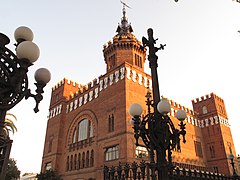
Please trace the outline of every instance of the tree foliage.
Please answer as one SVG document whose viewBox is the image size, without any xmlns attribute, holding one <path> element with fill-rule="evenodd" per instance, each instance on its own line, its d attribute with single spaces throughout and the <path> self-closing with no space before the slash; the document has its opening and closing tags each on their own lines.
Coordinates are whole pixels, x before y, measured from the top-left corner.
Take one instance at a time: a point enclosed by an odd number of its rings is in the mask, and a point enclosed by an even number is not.
<svg viewBox="0 0 240 180">
<path fill-rule="evenodd" d="M 38 180 L 61 180 L 61 179 L 57 172 L 52 170 L 46 170 L 46 172 L 42 173 L 42 172 L 36 176 Z"/>
<path fill-rule="evenodd" d="M 10 158 L 8 164 L 6 175 L 5 180 L 16 180 L 20 178 L 20 172 L 16 164 L 16 161 L 15 160 Z"/>
</svg>

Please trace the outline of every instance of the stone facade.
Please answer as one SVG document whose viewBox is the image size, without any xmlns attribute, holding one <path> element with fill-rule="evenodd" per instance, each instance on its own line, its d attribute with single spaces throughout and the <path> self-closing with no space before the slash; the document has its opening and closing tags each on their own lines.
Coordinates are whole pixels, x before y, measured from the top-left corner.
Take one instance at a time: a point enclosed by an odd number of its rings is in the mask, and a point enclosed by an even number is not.
<svg viewBox="0 0 240 180">
<path fill-rule="evenodd" d="M 51 168 L 59 172 L 64 180 L 83 179 L 81 180 L 96 179 L 98 180 L 103 179 L 103 167 L 105 164 L 109 166 L 117 166 L 119 163 L 147 160 L 147 154 L 144 150 L 135 146 L 135 141 L 132 126 L 130 122 L 131 117 L 127 110 L 133 102 L 138 102 L 145 108 L 145 96 L 148 86 L 151 90 L 152 85 L 151 76 L 144 72 L 144 64 L 146 57 L 146 49 L 142 48 L 140 42 L 132 33 L 132 28 L 128 23 L 124 12 L 121 24 L 118 26 L 117 35 L 113 37 L 113 40 L 104 45 L 103 52 L 106 65 L 106 74 L 99 77 L 86 85 L 82 85 L 66 79 L 64 79 L 52 88 L 52 93 L 49 110 L 49 114 L 43 156 L 42 167 L 41 171 Z M 176 112 L 179 108 L 185 110 L 187 114 L 186 125 L 186 144 L 181 144 L 181 151 L 173 151 L 173 163 L 181 167 L 213 171 L 229 175 L 231 172 L 231 167 L 226 157 L 231 153 L 236 155 L 225 106 L 223 100 L 213 93 L 210 94 L 192 101 L 193 106 L 193 110 L 185 107 L 169 99 L 172 109 L 170 115 L 175 126 L 178 127 L 178 121 L 175 117 Z"/>
</svg>

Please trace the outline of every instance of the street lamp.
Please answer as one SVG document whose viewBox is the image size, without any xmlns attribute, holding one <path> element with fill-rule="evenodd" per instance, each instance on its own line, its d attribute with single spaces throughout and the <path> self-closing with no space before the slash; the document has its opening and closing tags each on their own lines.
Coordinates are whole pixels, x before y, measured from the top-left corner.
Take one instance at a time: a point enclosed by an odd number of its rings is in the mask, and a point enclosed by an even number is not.
<svg viewBox="0 0 240 180">
<path fill-rule="evenodd" d="M 230 161 L 231 166 L 232 164 L 233 174 L 232 176 L 234 179 L 239 177 L 236 172 L 235 167 L 234 159 L 234 155 L 231 153 L 228 157 L 228 158 Z"/>
<path fill-rule="evenodd" d="M 143 45 L 142 49 L 148 46 L 149 50 L 148 61 L 149 59 L 149 66 L 151 70 L 152 82 L 153 99 L 150 91 L 148 89 L 146 96 L 147 113 L 145 116 L 141 117 L 143 110 L 140 104 L 135 103 L 130 106 L 129 112 L 133 117 L 131 121 L 133 125 L 134 132 L 134 136 L 136 141 L 136 146 L 139 146 L 139 138 L 141 138 L 145 146 L 149 152 L 150 160 L 149 168 L 151 169 L 151 175 L 153 180 L 156 180 L 157 177 L 155 173 L 156 169 L 158 173 L 158 180 L 168 180 L 169 176 L 168 174 L 172 167 L 172 150 L 175 149 L 179 151 L 181 150 L 180 145 L 180 134 L 183 138 L 183 142 L 186 143 L 185 136 L 186 133 L 185 128 L 186 124 L 184 122 L 187 116 L 184 110 L 177 110 L 176 116 L 180 121 L 179 125 L 180 129 L 176 129 L 172 121 L 168 115 L 171 109 L 171 107 L 167 99 L 163 98 L 160 100 L 159 86 L 158 82 L 157 67 L 158 66 L 156 52 L 159 50 L 164 50 L 164 45 L 160 44 L 160 48 L 154 46 L 156 43 L 156 39 L 153 38 L 153 31 L 150 27 L 148 30 L 148 40 L 144 36 L 142 39 Z M 153 106 L 153 112 L 151 111 Z"/>
<path fill-rule="evenodd" d="M 39 48 L 36 44 L 32 42 L 33 38 L 33 32 L 28 27 L 22 26 L 15 30 L 14 36 L 16 41 L 16 54 L 6 47 L 10 42 L 10 39 L 4 34 L 0 33 L 0 157 L 0 179 L 4 179 L 11 146 L 11 141 L 8 139 L 3 139 L 2 134 L 5 121 L 6 112 L 12 108 L 22 100 L 23 98 L 27 99 L 32 96 L 36 101 L 36 105 L 34 109 L 35 113 L 39 112 L 38 106 L 40 102 L 43 98 L 42 93 L 44 92 L 43 89 L 50 80 L 51 76 L 50 72 L 47 69 L 43 68 L 38 69 L 35 73 L 36 87 L 36 94 L 32 94 L 28 86 L 28 75 L 27 77 L 28 68 L 38 59 L 40 52 Z"/>
</svg>

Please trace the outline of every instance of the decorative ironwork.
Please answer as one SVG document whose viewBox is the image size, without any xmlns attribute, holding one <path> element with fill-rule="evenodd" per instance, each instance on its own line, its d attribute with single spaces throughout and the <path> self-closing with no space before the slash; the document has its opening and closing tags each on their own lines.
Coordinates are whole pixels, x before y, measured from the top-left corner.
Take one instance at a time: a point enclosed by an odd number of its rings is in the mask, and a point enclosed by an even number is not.
<svg viewBox="0 0 240 180">
<path fill-rule="evenodd" d="M 39 55 L 39 50 L 37 46 L 32 42 L 33 34 L 29 28 L 25 27 L 19 27 L 15 32 L 15 36 L 17 43 L 15 44 L 16 48 L 16 56 L 11 50 L 6 47 L 10 42 L 10 39 L 4 34 L 0 33 L 0 179 L 5 179 L 6 168 L 8 163 L 9 155 L 11 148 L 12 140 L 8 137 L 2 137 L 3 130 L 5 123 L 6 112 L 20 102 L 23 98 L 27 99 L 32 96 L 36 101 L 36 105 L 34 109 L 35 113 L 39 111 L 38 106 L 40 102 L 43 98 L 42 94 L 44 93 L 43 89 L 46 85 L 50 79 L 50 73 L 46 68 L 41 68 L 36 71 L 35 75 L 36 83 L 36 94 L 32 94 L 28 86 L 28 75 L 27 77 L 28 68 L 33 65 L 33 62 L 36 61 Z"/>
<path fill-rule="evenodd" d="M 141 138 L 144 144 L 149 152 L 150 158 L 150 162 L 149 167 L 151 171 L 151 175 L 153 180 L 157 179 L 162 179 L 166 180 L 170 178 L 168 173 L 173 169 L 172 160 L 172 150 L 181 151 L 180 142 L 180 136 L 182 136 L 183 143 L 186 143 L 185 136 L 186 133 L 185 128 L 185 123 L 183 122 L 186 117 L 185 111 L 180 110 L 183 116 L 179 118 L 180 122 L 179 126 L 180 130 L 176 128 L 170 118 L 167 114 L 169 112 L 161 112 L 158 107 L 160 103 L 166 103 L 170 112 L 170 105 L 168 101 L 163 99 L 160 102 L 160 97 L 158 80 L 158 76 L 157 69 L 158 65 L 157 61 L 158 57 L 155 53 L 159 50 L 163 50 L 166 45 L 160 44 L 159 48 L 155 46 L 157 39 L 153 39 L 153 31 L 150 27 L 147 32 L 148 32 L 148 40 L 144 37 L 142 38 L 143 48 L 148 47 L 149 49 L 149 53 L 148 58 L 149 62 L 149 66 L 151 70 L 152 82 L 153 100 L 150 91 L 147 92 L 146 96 L 147 114 L 143 117 L 141 117 L 141 112 L 136 114 L 129 112 L 133 117 L 132 119 L 134 132 L 134 136 L 136 141 L 136 146 L 139 146 L 139 138 Z M 134 109 L 137 107 L 129 107 L 132 112 L 131 108 Z M 155 171 L 158 171 L 156 176 Z M 152 113 L 152 108 L 154 109 Z"/>
<path fill-rule="evenodd" d="M 5 172 L 6 172 L 9 159 L 9 157 L 11 149 L 12 144 L 12 140 L 8 139 L 4 139 L 0 138 L 0 171 L 1 169 L 0 174 L 0 179 L 6 179 L 4 178 L 5 176 Z"/>
<path fill-rule="evenodd" d="M 153 175 L 149 175 L 150 165 L 151 164 L 144 162 L 146 161 L 142 161 L 139 165 L 135 162 L 131 164 L 127 163 L 124 165 L 118 164 L 120 165 L 116 167 L 112 166 L 110 169 L 108 166 L 104 166 L 104 180 L 148 180 L 153 179 Z M 169 179 L 172 180 L 205 180 L 209 179 L 224 180 L 240 180 L 240 178 L 238 177 L 233 177 L 227 176 L 223 174 L 216 173 L 205 171 L 201 171 L 182 168 L 176 167 L 174 167 L 171 172 L 170 170 L 168 173 Z M 154 175 L 155 176 L 157 177 L 157 175 Z"/>
<path fill-rule="evenodd" d="M 10 50 L 5 46 L 9 43 L 6 44 L 4 39 L 9 38 L 0 32 L 0 88 L 0 110 L 8 110 L 12 108 L 18 103 L 25 97 L 26 99 L 30 97 L 34 98 L 36 102 L 36 107 L 35 105 L 34 111 L 37 112 L 39 111 L 38 106 L 41 100 L 43 99 L 42 94 L 44 92 L 43 89 L 46 85 L 46 83 L 40 82 L 35 83 L 36 87 L 37 87 L 35 95 L 31 93 L 30 89 L 28 89 L 28 78 L 27 76 L 28 68 L 33 65 L 29 60 L 25 59 L 18 59 L 16 55 Z"/>
</svg>

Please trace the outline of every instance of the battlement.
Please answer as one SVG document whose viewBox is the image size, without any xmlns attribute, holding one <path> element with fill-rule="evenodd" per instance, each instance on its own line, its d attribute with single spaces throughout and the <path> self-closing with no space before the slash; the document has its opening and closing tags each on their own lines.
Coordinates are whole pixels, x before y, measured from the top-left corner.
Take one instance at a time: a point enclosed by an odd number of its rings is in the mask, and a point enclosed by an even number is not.
<svg viewBox="0 0 240 180">
<path fill-rule="evenodd" d="M 62 87 L 67 84 L 67 85 L 75 87 L 81 88 L 82 85 L 76 82 L 66 78 L 65 78 L 62 80 L 56 85 L 52 87 L 52 91 L 54 91 L 59 88 Z"/>
<path fill-rule="evenodd" d="M 211 93 L 204 96 L 200 96 L 202 97 L 194 99 L 193 98 L 192 103 L 197 103 L 210 99 L 214 96 L 214 93 Z"/>
<path fill-rule="evenodd" d="M 224 102 L 222 98 L 218 96 L 214 93 L 213 92 L 204 96 L 199 97 L 201 98 L 197 98 L 193 100 L 192 99 L 192 103 L 196 103 L 195 104 L 203 101 L 208 100 L 213 98 L 216 99 L 221 102 Z"/>
<path fill-rule="evenodd" d="M 70 95 L 69 100 L 71 100 L 79 96 L 84 94 L 90 90 L 91 88 L 95 88 L 98 87 L 99 81 L 103 76 L 102 75 L 100 76 L 97 78 L 96 78 L 90 82 L 85 85 L 81 85 L 79 86 L 79 90 L 75 92 L 73 96 Z"/>
<path fill-rule="evenodd" d="M 194 114 L 193 110 L 182 105 L 170 99 L 166 98 L 169 102 L 172 108 L 175 109 L 181 109 L 185 111 L 186 113 L 191 115 L 192 117 Z M 165 98 L 164 96 L 163 98 Z"/>
<path fill-rule="evenodd" d="M 111 51 L 116 47 L 112 45 L 116 45 L 117 47 L 121 47 L 125 48 L 130 47 L 128 48 L 133 47 L 140 47 L 141 43 L 133 34 L 132 37 L 131 36 L 130 40 L 128 36 L 121 36 L 121 41 L 119 41 L 119 36 L 114 36 L 113 41 L 109 40 L 108 42 L 103 45 L 103 51 L 106 51 L 108 49 Z M 145 50 L 146 52 L 146 49 Z"/>
</svg>

